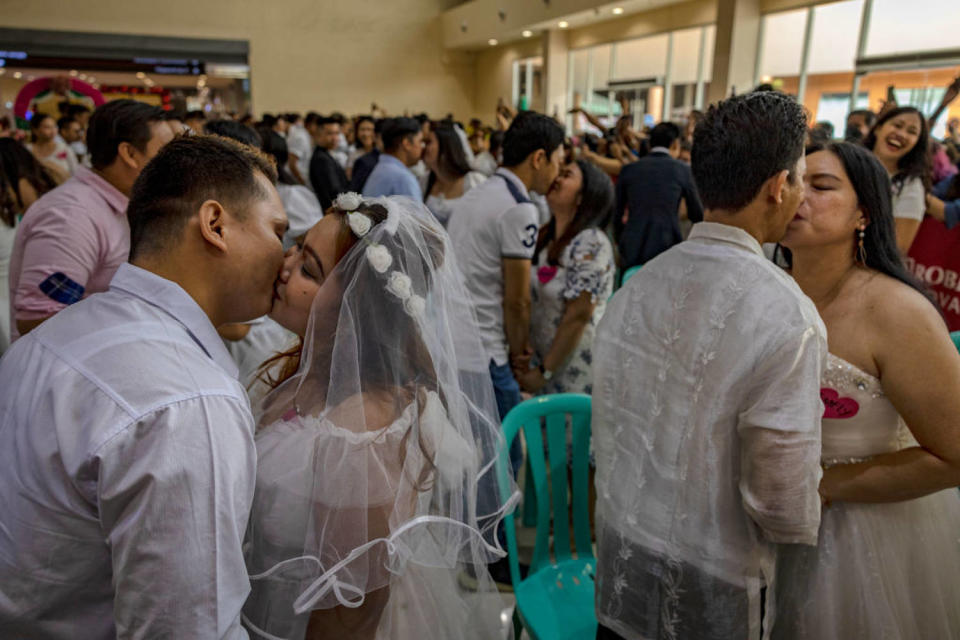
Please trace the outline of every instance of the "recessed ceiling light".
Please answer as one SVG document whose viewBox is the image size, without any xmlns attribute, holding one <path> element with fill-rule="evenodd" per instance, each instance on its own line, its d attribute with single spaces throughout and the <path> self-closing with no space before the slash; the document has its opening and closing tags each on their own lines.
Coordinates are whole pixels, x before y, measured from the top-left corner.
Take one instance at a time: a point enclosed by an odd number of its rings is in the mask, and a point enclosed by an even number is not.
<svg viewBox="0 0 960 640">
<path fill-rule="evenodd" d="M 488 44 L 491 46 L 495 46 L 498 44 L 498 40 L 493 38 L 492 38 L 488 40 Z"/>
<path fill-rule="evenodd" d="M 78 76 L 78 71 L 76 70 L 71 70 L 68 74 L 72 77 L 74 77 Z"/>
<path fill-rule="evenodd" d="M 557 24 L 560 29 L 564 29 L 568 28 L 569 24 L 567 21 L 561 21 Z"/>
<path fill-rule="evenodd" d="M 16 79 L 20 79 L 22 76 L 22 72 L 16 71 L 18 72 L 14 72 L 13 77 Z"/>
<path fill-rule="evenodd" d="M 136 77 L 139 79 L 144 79 L 146 75 L 145 73 L 141 71 L 136 73 Z"/>
<path fill-rule="evenodd" d="M 624 10 L 622 7 L 616 7 L 612 9 L 612 13 L 615 15 L 619 15 L 623 14 Z"/>
<path fill-rule="evenodd" d="M 533 32 L 529 30 L 525 30 L 521 33 L 524 38 L 528 38 L 532 36 L 533 34 Z"/>
<path fill-rule="evenodd" d="M 87 75 L 85 74 L 80 74 L 79 77 L 81 80 L 85 80 L 87 77 Z"/>
</svg>

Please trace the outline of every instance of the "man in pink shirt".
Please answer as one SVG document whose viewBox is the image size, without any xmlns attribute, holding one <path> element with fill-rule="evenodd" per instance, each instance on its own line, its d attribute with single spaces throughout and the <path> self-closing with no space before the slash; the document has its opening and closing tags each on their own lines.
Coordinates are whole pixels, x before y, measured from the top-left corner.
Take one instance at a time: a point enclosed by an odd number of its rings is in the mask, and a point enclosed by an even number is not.
<svg viewBox="0 0 960 640">
<path fill-rule="evenodd" d="M 99 107 L 89 119 L 87 143 L 93 169 L 80 167 L 71 179 L 42 197 L 28 209 L 18 229 L 10 261 L 11 342 L 65 307 L 93 293 L 105 291 L 119 266 L 129 257 L 130 236 L 126 212 L 129 192 L 141 170 L 173 136 L 162 109 L 132 100 L 116 100 Z"/>
</svg>

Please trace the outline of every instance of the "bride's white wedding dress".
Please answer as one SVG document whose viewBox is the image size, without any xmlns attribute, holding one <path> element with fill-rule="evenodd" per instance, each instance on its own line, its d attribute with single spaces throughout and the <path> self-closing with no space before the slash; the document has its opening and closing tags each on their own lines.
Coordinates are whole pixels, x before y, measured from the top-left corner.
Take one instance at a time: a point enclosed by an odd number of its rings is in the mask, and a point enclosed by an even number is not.
<svg viewBox="0 0 960 640">
<path fill-rule="evenodd" d="M 782 548 L 778 558 L 776 612 L 772 637 L 776 640 L 947 640 L 960 637 L 960 494 L 954 488 L 913 500 L 878 504 L 837 502 L 823 508 L 818 547 L 789 546 Z M 847 463 L 917 445 L 905 423 L 884 394 L 879 380 L 831 353 L 820 392 L 826 408 L 822 429 L 824 466 Z"/>
</svg>

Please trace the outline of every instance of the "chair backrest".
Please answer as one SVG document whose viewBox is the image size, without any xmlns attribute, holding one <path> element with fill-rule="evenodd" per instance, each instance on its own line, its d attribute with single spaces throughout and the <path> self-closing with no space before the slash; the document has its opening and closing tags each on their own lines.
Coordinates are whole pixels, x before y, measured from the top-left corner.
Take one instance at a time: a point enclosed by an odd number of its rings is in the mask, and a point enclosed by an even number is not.
<svg viewBox="0 0 960 640">
<path fill-rule="evenodd" d="M 643 265 L 638 265 L 628 269 L 623 275 L 621 283 L 621 286 L 625 285 L 629 279 L 641 269 Z"/>
<path fill-rule="evenodd" d="M 956 348 L 960 351 L 960 331 L 954 331 L 950 335 Z"/>
<path fill-rule="evenodd" d="M 507 475 L 510 471 L 509 452 L 513 440 L 523 431 L 527 447 L 528 478 L 533 480 L 537 511 L 536 540 L 529 574 L 551 564 L 549 544 L 551 521 L 553 525 L 554 555 L 556 563 L 571 558 L 573 551 L 570 544 L 570 489 L 572 485 L 572 507 L 576 552 L 579 559 L 593 558 L 589 512 L 589 454 L 591 430 L 591 397 L 583 394 L 556 394 L 532 398 L 515 407 L 503 421 L 505 443 L 499 457 L 498 472 L 503 490 L 510 486 Z M 510 513 L 505 521 L 511 576 L 514 587 L 520 583 L 514 515 Z M 568 420 L 572 430 L 572 462 L 568 464 L 567 432 Z M 547 438 L 545 455 L 543 422 Z"/>
</svg>

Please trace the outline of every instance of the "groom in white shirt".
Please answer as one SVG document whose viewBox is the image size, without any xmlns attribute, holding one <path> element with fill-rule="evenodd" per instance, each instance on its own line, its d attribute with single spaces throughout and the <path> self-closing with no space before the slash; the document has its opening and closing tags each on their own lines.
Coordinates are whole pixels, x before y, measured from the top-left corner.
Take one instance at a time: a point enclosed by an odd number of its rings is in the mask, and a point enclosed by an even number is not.
<svg viewBox="0 0 960 640">
<path fill-rule="evenodd" d="M 596 456 L 598 561 L 596 607 L 600 626 L 597 639 L 755 640 L 770 629 L 776 605 L 774 578 L 777 544 L 816 544 L 820 513 L 820 377 L 826 358 L 826 333 L 816 309 L 788 275 L 764 257 L 760 244 L 780 240 L 803 198 L 805 116 L 801 106 L 783 93 L 765 92 L 735 97 L 713 106 L 695 132 L 692 169 L 705 210 L 705 222 L 695 225 L 689 239 L 652 260 L 614 297 L 598 329 L 594 345 L 594 430 Z"/>
<path fill-rule="evenodd" d="M 202 136 L 173 140 L 149 163 L 136 182 L 128 208 L 131 237 L 131 262 L 120 267 L 107 292 L 96 294 L 64 310 L 18 341 L 0 361 L 0 638 L 90 639 L 135 638 L 246 638 L 239 615 L 250 587 L 241 547 L 253 495 L 255 479 L 254 421 L 234 364 L 214 327 L 263 316 L 271 308 L 274 283 L 284 261 L 281 239 L 288 223 L 276 188 L 276 169 L 258 151 L 222 138 Z"/>
</svg>

